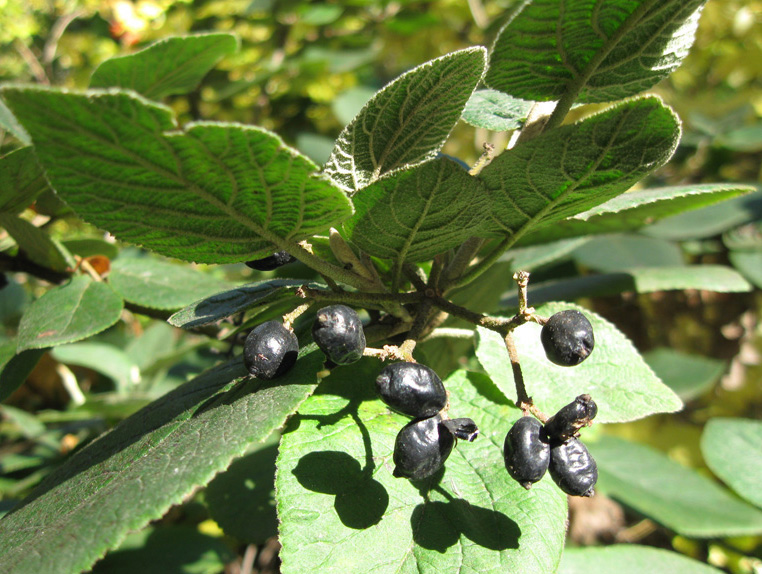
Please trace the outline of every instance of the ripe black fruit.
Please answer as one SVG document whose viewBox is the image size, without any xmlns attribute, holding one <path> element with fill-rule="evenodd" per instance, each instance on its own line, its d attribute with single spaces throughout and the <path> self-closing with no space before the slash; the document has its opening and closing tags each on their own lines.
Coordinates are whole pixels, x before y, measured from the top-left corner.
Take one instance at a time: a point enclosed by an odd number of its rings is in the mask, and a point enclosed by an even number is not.
<svg viewBox="0 0 762 574">
<path fill-rule="evenodd" d="M 261 271 L 270 271 L 289 263 L 296 261 L 295 258 L 285 251 L 279 251 L 267 257 L 260 259 L 245 262 L 245 265 L 253 269 Z"/>
<path fill-rule="evenodd" d="M 577 435 L 579 429 L 590 424 L 597 414 L 598 410 L 596 404 L 588 394 L 578 395 L 573 402 L 563 407 L 553 416 L 548 419 L 545 424 L 545 430 L 551 441 L 564 441 L 572 437 Z"/>
<path fill-rule="evenodd" d="M 548 359 L 555 364 L 562 366 L 573 366 L 577 365 L 587 358 L 593 350 L 594 346 L 593 328 L 588 319 L 580 312 L 576 310 L 565 310 L 551 316 L 543 327 L 541 333 L 541 341 Z"/>
<path fill-rule="evenodd" d="M 312 328 L 312 333 L 314 340 L 318 346 L 327 356 L 330 360 L 339 365 L 346 365 L 356 362 L 362 357 L 366 342 L 361 321 L 357 313 L 352 309 L 343 305 L 333 305 L 321 309 L 317 312 L 315 321 Z"/>
<path fill-rule="evenodd" d="M 598 476 L 597 465 L 584 444 L 576 438 L 571 438 L 565 442 L 554 443 L 551 449 L 549 470 L 552 478 L 562 491 L 570 495 L 588 497 L 593 495 Z"/>
<path fill-rule="evenodd" d="M 394 477 L 404 477 L 415 480 L 420 480 L 431 476 L 441 468 L 451 452 L 455 441 L 454 436 L 442 423 L 439 414 L 431 417 L 410 422 L 401 429 L 396 438 L 393 459 L 395 466 L 393 473 Z"/>
<path fill-rule="evenodd" d="M 244 364 L 251 375 L 257 378 L 268 380 L 280 376 L 289 370 L 294 364 L 297 358 L 299 347 L 297 337 L 279 321 L 273 320 L 261 324 L 252 330 L 247 337 L 244 344 Z"/>
<path fill-rule="evenodd" d="M 442 423 L 456 438 L 470 442 L 473 442 L 480 432 L 475 422 L 469 418 L 457 418 L 445 420 Z"/>
<path fill-rule="evenodd" d="M 532 484 L 539 481 L 548 469 L 550 457 L 550 446 L 545 435 L 542 425 L 538 420 L 530 416 L 521 416 L 511 428 L 507 434 L 504 445 L 504 459 L 506 468 L 512 478 L 518 482 L 526 489 L 530 489 Z"/>
<path fill-rule="evenodd" d="M 377 392 L 382 400 L 389 406 L 399 412 L 415 418 L 424 418 L 433 416 L 444 408 L 447 402 L 447 395 L 441 380 L 433 370 L 421 364 L 406 362 L 399 362 L 387 365 L 378 376 L 375 382 Z"/>
</svg>

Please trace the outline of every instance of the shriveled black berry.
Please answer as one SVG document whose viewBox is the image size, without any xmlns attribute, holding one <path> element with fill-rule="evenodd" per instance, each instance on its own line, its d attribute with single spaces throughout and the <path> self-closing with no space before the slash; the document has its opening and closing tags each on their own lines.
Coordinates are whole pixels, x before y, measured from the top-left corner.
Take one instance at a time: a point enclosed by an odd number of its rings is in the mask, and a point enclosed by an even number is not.
<svg viewBox="0 0 762 574">
<path fill-rule="evenodd" d="M 588 426 L 595 417 L 598 411 L 597 406 L 589 394 L 578 395 L 574 401 L 563 407 L 553 416 L 548 419 L 545 424 L 545 431 L 551 441 L 563 441 L 577 435 L 579 429 L 584 426 Z"/>
<path fill-rule="evenodd" d="M 582 313 L 576 310 L 565 310 L 552 315 L 542 329 L 541 334 L 541 341 L 548 359 L 555 364 L 562 366 L 575 366 L 585 360 L 594 349 L 594 338 L 592 325 Z"/>
<path fill-rule="evenodd" d="M 478 436 L 479 430 L 475 422 L 469 418 L 457 418 L 445 420 L 442 423 L 453 435 L 459 439 L 471 442 Z"/>
<path fill-rule="evenodd" d="M 573 496 L 591 497 L 594 493 L 594 487 L 598 478 L 597 465 L 584 444 L 576 438 L 571 438 L 564 442 L 554 443 L 551 448 L 549 470 L 552 478 L 562 491 Z"/>
<path fill-rule="evenodd" d="M 296 261 L 294 257 L 285 251 L 278 251 L 267 257 L 260 259 L 245 262 L 245 265 L 253 269 L 261 271 L 270 271 L 287 264 Z"/>
<path fill-rule="evenodd" d="M 289 330 L 279 321 L 273 320 L 261 324 L 252 330 L 248 335 L 244 344 L 244 364 L 251 375 L 257 378 L 268 380 L 282 375 L 290 369 L 296 361 L 299 348 L 298 341 L 294 333 Z"/>
<path fill-rule="evenodd" d="M 453 434 L 443 425 L 439 414 L 431 417 L 410 422 L 401 429 L 396 438 L 393 459 L 395 466 L 393 473 L 394 477 L 404 477 L 415 480 L 420 480 L 431 476 L 441 468 L 451 452 L 455 441 Z"/>
<path fill-rule="evenodd" d="M 355 362 L 362 358 L 366 343 L 361 321 L 357 313 L 352 309 L 343 305 L 332 305 L 321 309 L 317 312 L 315 321 L 312 328 L 313 339 L 320 349 L 326 354 L 329 359 L 338 365 L 347 365 Z"/>
<path fill-rule="evenodd" d="M 532 484 L 541 480 L 548 469 L 550 454 L 550 447 L 541 422 L 530 416 L 521 416 L 507 433 L 504 445 L 504 459 L 506 468 L 511 477 L 518 482 L 526 489 L 530 489 Z"/>
<path fill-rule="evenodd" d="M 400 413 L 417 418 L 423 418 L 430 417 L 436 414 L 446 406 L 447 400 L 446 392 L 441 380 L 435 371 L 421 364 L 406 362 L 399 362 L 386 365 L 376 379 L 376 390 L 382 400 L 389 406 Z"/>
</svg>

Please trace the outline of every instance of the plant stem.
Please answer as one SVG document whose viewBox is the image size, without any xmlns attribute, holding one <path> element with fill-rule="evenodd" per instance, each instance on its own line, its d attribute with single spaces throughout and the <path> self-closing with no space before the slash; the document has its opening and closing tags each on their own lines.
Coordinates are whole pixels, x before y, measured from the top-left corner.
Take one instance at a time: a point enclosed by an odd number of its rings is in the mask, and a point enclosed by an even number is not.
<svg viewBox="0 0 762 574">
<path fill-rule="evenodd" d="M 420 268 L 408 262 L 404 262 L 402 268 L 404 273 L 418 291 L 425 291 L 427 287 L 424 277 L 421 277 L 423 273 Z"/>
<path fill-rule="evenodd" d="M 283 324 L 287 329 L 292 330 L 292 326 L 294 322 L 300 316 L 308 310 L 314 303 L 314 301 L 309 301 L 299 306 L 292 311 L 284 315 L 283 316 Z"/>
<path fill-rule="evenodd" d="M 541 412 L 534 404 L 532 399 L 527 393 L 519 358 L 519 357 L 511 331 L 505 334 L 504 340 L 511 364 L 517 396 L 517 406 L 522 410 L 525 415 L 531 413 L 543 423 L 546 423 L 548 417 Z"/>
<path fill-rule="evenodd" d="M 306 285 L 302 285 L 296 292 L 297 296 L 304 298 L 313 299 L 317 301 L 329 301 L 341 303 L 358 304 L 371 303 L 413 303 L 421 300 L 425 294 L 417 292 L 402 293 L 352 292 L 348 291 L 336 292 L 311 288 Z"/>
<path fill-rule="evenodd" d="M 460 246 L 452 260 L 443 273 L 443 277 L 440 281 L 441 285 L 441 291 L 446 292 L 460 277 L 481 248 L 485 241 L 484 239 L 476 237 L 471 237 Z"/>
</svg>

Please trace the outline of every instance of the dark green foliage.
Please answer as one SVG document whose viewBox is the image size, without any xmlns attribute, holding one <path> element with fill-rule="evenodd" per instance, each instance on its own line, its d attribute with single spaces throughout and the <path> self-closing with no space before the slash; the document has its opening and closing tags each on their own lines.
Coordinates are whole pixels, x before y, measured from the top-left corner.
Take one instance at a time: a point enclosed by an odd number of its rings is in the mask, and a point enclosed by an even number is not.
<svg viewBox="0 0 762 574">
<path fill-rule="evenodd" d="M 263 323 L 255 328 L 247 335 L 244 345 L 244 363 L 251 376 L 265 380 L 269 380 L 282 375 L 292 368 L 297 358 L 299 346 L 296 336 L 279 321 L 274 320 Z"/>
<path fill-rule="evenodd" d="M 550 361 L 560 366 L 576 366 L 586 359 L 593 350 L 595 342 L 592 326 L 587 318 L 580 312 L 576 310 L 565 310 L 551 316 L 542 328 L 541 339 L 546 355 Z"/>
</svg>

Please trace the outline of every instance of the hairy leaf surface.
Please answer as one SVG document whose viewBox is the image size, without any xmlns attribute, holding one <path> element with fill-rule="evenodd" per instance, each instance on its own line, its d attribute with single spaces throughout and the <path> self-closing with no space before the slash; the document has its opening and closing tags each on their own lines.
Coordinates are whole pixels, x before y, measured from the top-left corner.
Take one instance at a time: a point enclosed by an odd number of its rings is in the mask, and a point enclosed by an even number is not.
<svg viewBox="0 0 762 574">
<path fill-rule="evenodd" d="M 37 161 L 32 147 L 23 147 L 8 154 L 0 159 L 0 212 L 5 213 L 16 214 L 29 207 L 40 194 L 49 188 L 43 172 Z"/>
<path fill-rule="evenodd" d="M 70 266 L 74 267 L 74 262 L 64 248 L 45 231 L 39 228 L 28 221 L 17 216 L 5 213 L 0 213 L 0 228 L 4 228 L 16 242 L 30 260 L 44 267 L 58 271 L 66 271 Z"/>
<path fill-rule="evenodd" d="M 496 131 L 505 131 L 517 129 L 523 124 L 534 102 L 518 99 L 497 90 L 477 90 L 472 94 L 463 111 L 462 119 L 470 125 Z"/>
</svg>

